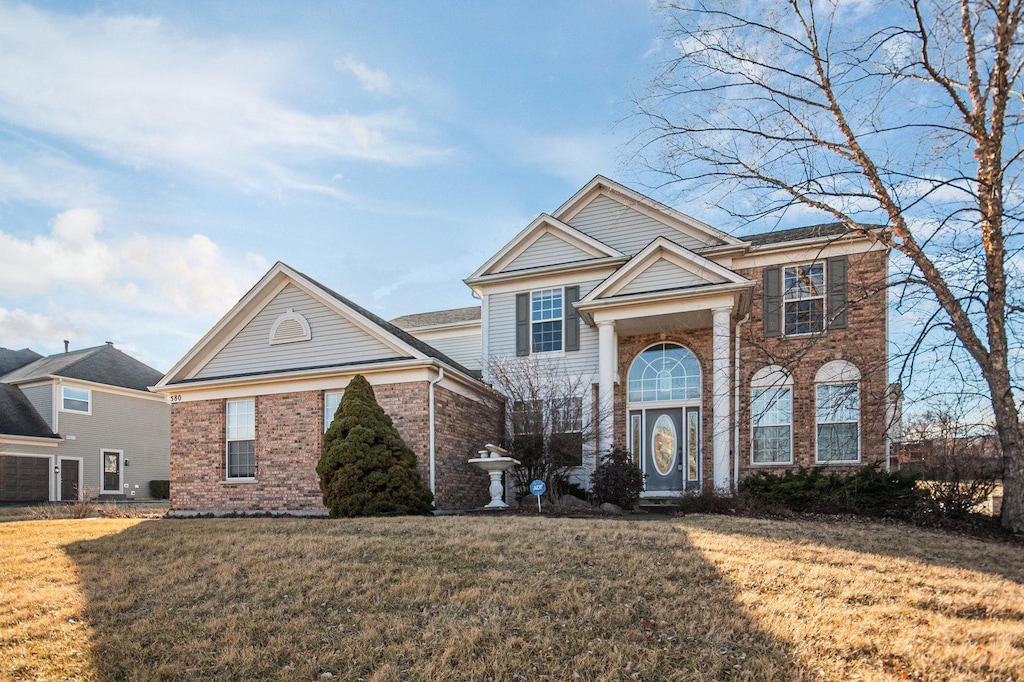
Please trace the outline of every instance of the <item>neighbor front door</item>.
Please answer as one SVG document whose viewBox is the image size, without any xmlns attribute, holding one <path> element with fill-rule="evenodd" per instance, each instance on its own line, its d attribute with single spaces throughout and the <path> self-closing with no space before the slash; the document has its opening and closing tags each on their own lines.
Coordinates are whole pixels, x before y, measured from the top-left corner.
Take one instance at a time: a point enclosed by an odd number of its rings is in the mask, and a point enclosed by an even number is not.
<svg viewBox="0 0 1024 682">
<path fill-rule="evenodd" d="M 78 500 L 80 487 L 79 474 L 79 461 L 72 459 L 60 459 L 60 500 L 67 501 Z"/>
<path fill-rule="evenodd" d="M 103 478 L 102 483 L 102 492 L 107 493 L 122 493 L 121 486 L 122 470 L 121 453 L 117 451 L 102 451 Z"/>
</svg>

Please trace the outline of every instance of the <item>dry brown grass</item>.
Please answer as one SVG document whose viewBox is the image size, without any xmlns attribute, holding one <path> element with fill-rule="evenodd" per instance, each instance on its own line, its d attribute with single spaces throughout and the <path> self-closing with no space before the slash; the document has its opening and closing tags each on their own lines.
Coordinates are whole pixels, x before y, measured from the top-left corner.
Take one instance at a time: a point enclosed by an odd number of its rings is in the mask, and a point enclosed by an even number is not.
<svg viewBox="0 0 1024 682">
<path fill-rule="evenodd" d="M 335 521 L 275 519 L 34 521 L 0 524 L 0 679 L 317 679 L 329 672 L 337 679 L 597 680 L 850 679 L 1024 679 L 1024 548 L 936 534 L 906 527 L 693 516 L 682 519 L 649 521 L 520 517 L 457 517 Z"/>
</svg>

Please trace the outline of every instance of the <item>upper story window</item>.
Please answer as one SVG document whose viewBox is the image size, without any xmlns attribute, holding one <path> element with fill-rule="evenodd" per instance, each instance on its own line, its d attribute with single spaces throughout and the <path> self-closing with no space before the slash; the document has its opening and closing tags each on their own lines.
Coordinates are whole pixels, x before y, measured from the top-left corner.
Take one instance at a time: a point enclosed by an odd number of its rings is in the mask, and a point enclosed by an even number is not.
<svg viewBox="0 0 1024 682">
<path fill-rule="evenodd" d="M 251 398 L 240 400 L 228 400 L 226 404 L 226 439 L 227 443 L 226 462 L 226 479 L 248 479 L 255 478 L 255 400 Z"/>
<path fill-rule="evenodd" d="M 788 335 L 821 332 L 824 328 L 825 304 L 825 266 L 823 262 L 784 268 L 784 333 Z"/>
<path fill-rule="evenodd" d="M 88 414 L 91 412 L 91 394 L 90 390 L 77 388 L 66 386 L 62 386 L 62 410 L 66 411 L 83 413 Z"/>
<path fill-rule="evenodd" d="M 516 314 L 516 323 L 515 334 L 517 356 L 525 356 L 534 353 L 540 353 L 564 351 L 577 351 L 580 347 L 580 326 L 579 315 L 573 304 L 579 300 L 579 285 L 539 290 L 517 294 L 515 298 Z"/>
<path fill-rule="evenodd" d="M 563 319 L 562 288 L 537 291 L 531 293 L 531 349 L 532 353 L 558 351 L 563 350 L 562 339 L 562 323 Z"/>
<path fill-rule="evenodd" d="M 342 391 L 324 392 L 324 432 L 329 428 L 334 418 L 336 412 L 341 400 L 343 393 Z"/>
<path fill-rule="evenodd" d="M 828 329 L 847 327 L 847 256 L 837 256 L 816 262 L 765 268 L 763 272 L 763 313 L 764 335 L 768 337 L 821 333 Z"/>
</svg>

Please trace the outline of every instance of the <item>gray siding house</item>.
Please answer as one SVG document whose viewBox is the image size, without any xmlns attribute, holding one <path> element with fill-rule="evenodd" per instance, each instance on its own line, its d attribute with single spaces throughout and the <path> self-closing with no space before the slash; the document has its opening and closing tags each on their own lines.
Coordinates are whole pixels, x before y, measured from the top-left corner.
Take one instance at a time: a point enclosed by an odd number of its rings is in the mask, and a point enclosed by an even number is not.
<svg viewBox="0 0 1024 682">
<path fill-rule="evenodd" d="M 0 502 L 36 502 L 77 500 L 86 496 L 103 499 L 149 499 L 149 481 L 169 479 L 170 407 L 166 399 L 147 390 L 159 380 L 162 374 L 108 344 L 104 345 L 45 357 L 26 349 L 18 351 L 0 349 Z"/>
</svg>

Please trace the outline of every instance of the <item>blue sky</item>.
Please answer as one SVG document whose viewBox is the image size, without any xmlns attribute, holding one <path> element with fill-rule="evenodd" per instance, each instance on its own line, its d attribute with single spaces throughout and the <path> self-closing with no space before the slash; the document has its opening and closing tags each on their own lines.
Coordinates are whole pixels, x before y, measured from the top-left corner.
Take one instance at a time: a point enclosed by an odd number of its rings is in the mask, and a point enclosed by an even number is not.
<svg viewBox="0 0 1024 682">
<path fill-rule="evenodd" d="M 160 370 L 169 369 L 276 260 L 280 259 L 385 317 L 475 303 L 462 280 L 540 212 L 552 211 L 598 172 L 664 200 L 670 199 L 644 189 L 642 172 L 628 160 L 631 99 L 654 75 L 659 57 L 660 16 L 647 0 L 575 2 L 115 2 L 0 5 L 0 346 L 50 353 L 109 341 Z M 725 230 L 738 228 L 698 202 L 672 204 Z"/>
</svg>

